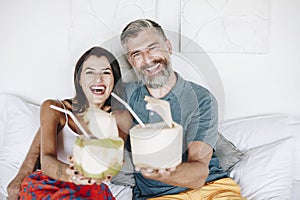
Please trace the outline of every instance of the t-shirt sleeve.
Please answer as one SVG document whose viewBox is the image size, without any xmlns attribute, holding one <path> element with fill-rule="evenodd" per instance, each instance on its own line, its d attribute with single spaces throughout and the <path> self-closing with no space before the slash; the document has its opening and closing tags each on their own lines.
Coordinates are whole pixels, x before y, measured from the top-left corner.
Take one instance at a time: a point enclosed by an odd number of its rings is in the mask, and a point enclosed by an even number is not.
<svg viewBox="0 0 300 200">
<path fill-rule="evenodd" d="M 193 113 L 192 112 L 191 120 L 187 128 L 187 144 L 193 141 L 202 141 L 208 144 L 213 148 L 215 149 L 216 144 L 218 135 L 218 106 L 217 102 L 215 98 L 208 90 L 205 90 L 200 92 L 196 92 L 197 94 L 197 106 Z"/>
</svg>

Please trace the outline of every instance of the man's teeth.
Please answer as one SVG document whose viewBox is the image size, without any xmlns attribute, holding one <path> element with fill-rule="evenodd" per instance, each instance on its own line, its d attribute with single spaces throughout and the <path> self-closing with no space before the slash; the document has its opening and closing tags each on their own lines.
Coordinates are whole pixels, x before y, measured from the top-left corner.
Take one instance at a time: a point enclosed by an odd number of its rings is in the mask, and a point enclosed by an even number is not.
<svg viewBox="0 0 300 200">
<path fill-rule="evenodd" d="M 159 67 L 159 63 L 157 64 L 152 67 L 147 68 L 146 70 L 149 71 L 149 72 L 154 70 Z"/>
</svg>

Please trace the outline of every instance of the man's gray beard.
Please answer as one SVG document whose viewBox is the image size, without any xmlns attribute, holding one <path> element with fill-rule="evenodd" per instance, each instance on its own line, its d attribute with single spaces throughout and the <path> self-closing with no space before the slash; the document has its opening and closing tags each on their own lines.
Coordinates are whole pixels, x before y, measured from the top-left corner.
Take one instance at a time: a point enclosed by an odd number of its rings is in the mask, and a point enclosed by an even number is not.
<svg viewBox="0 0 300 200">
<path fill-rule="evenodd" d="M 171 65 L 165 65 L 160 72 L 152 77 L 147 76 L 145 73 L 141 72 L 142 71 L 137 72 L 138 76 L 141 77 L 142 81 L 144 82 L 146 86 L 153 89 L 157 89 L 160 88 L 166 84 L 169 79 L 170 75 L 171 75 L 172 69 L 170 66 Z"/>
</svg>

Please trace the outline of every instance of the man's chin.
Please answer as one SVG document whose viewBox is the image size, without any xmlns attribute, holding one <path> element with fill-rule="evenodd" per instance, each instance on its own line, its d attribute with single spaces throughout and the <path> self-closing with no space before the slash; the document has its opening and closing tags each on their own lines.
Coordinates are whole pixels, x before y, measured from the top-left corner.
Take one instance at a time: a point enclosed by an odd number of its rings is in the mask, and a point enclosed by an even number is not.
<svg viewBox="0 0 300 200">
<path fill-rule="evenodd" d="M 162 88 L 163 85 L 153 84 L 146 84 L 147 87 L 153 89 L 158 89 Z"/>
<path fill-rule="evenodd" d="M 162 87 L 162 86 L 166 84 L 166 81 L 160 82 L 162 81 L 157 82 L 159 81 L 150 80 L 146 80 L 145 82 L 144 80 L 145 85 L 150 88 L 154 89 L 158 89 Z"/>
</svg>

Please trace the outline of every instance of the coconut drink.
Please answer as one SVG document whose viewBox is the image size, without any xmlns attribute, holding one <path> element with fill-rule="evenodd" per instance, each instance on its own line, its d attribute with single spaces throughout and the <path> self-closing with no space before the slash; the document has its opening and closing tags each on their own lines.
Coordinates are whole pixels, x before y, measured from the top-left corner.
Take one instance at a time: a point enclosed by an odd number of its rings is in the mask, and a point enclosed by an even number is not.
<svg viewBox="0 0 300 200">
<path fill-rule="evenodd" d="M 123 162 L 123 150 L 124 144 L 122 139 L 120 138 L 93 139 L 89 139 L 82 137 L 78 136 L 75 141 L 73 148 L 73 154 L 74 162 L 75 166 L 78 170 L 84 177 L 98 179 L 104 179 L 107 177 L 112 177 L 116 175 L 121 170 Z"/>
<path fill-rule="evenodd" d="M 130 129 L 130 138 L 133 162 L 136 167 L 143 168 L 162 169 L 175 167 L 182 162 L 182 137 L 183 131 L 182 126 L 174 122 L 173 122 L 171 114 L 169 102 L 162 100 L 146 96 L 145 99 L 148 102 L 145 109 L 151 110 L 158 113 L 164 121 L 160 122 L 147 124 L 143 127 L 139 124 Z"/>
<path fill-rule="evenodd" d="M 114 176 L 120 171 L 123 164 L 123 153 L 124 143 L 122 138 L 118 137 L 118 129 L 116 123 L 115 117 L 109 113 L 101 110 L 88 110 L 83 118 L 89 122 L 88 127 L 93 136 L 90 138 L 83 136 L 78 136 L 75 141 L 73 148 L 73 155 L 74 163 L 76 167 L 83 176 L 88 178 L 103 179 Z"/>
</svg>

